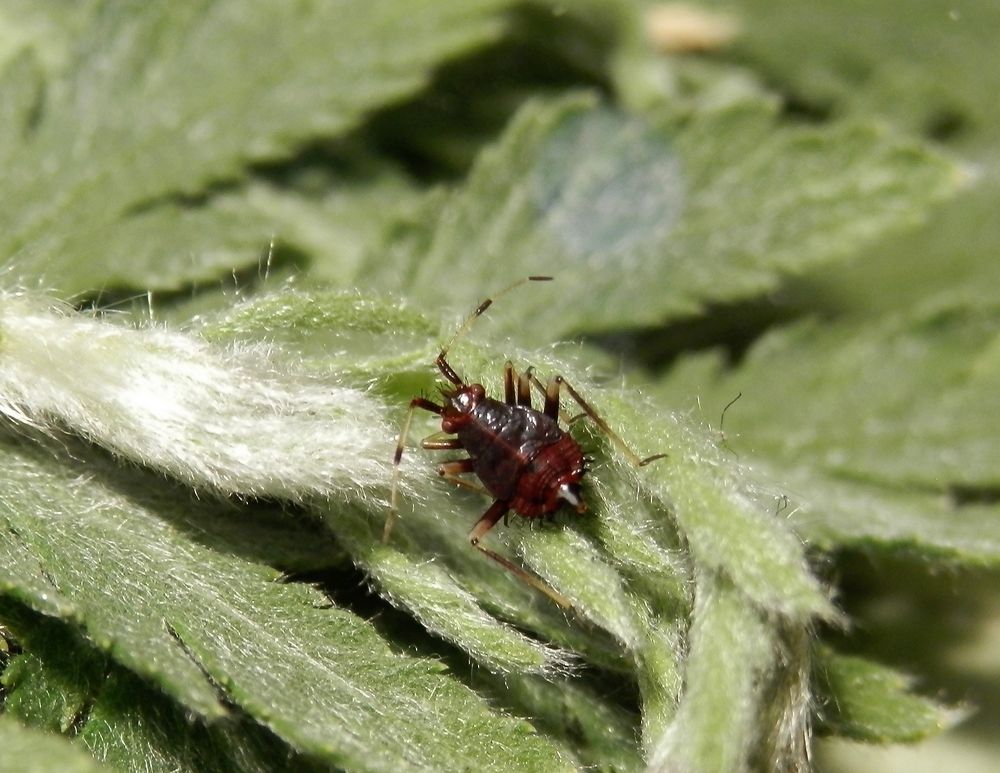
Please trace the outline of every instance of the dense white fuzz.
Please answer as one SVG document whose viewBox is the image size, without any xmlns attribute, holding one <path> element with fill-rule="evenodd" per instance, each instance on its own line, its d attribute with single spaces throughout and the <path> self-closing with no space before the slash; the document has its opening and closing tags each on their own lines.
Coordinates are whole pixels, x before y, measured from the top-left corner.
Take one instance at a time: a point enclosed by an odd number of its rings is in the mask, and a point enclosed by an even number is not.
<svg viewBox="0 0 1000 773">
<path fill-rule="evenodd" d="M 195 487 L 230 494 L 299 500 L 317 496 L 365 496 L 384 487 L 393 433 L 384 419 L 385 411 L 379 400 L 361 390 L 320 382 L 303 374 L 273 368 L 264 351 L 223 349 L 189 335 L 153 327 L 135 329 L 95 319 L 20 294 L 0 293 L 0 411 L 11 419 L 47 431 L 66 429 L 133 461 L 175 477 Z"/>
</svg>

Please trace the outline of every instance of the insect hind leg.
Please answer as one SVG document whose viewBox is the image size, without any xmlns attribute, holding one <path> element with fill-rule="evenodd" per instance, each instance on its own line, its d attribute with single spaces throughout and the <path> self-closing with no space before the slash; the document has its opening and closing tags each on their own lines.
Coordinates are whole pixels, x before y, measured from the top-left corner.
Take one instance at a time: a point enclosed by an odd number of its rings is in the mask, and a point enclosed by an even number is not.
<svg viewBox="0 0 1000 773">
<path fill-rule="evenodd" d="M 613 443 L 619 451 L 624 456 L 636 467 L 641 467 L 668 455 L 664 453 L 656 454 L 644 458 L 635 453 L 621 437 L 575 388 L 561 376 L 554 376 L 546 388 L 546 414 L 551 409 L 556 417 L 559 411 L 559 397 L 561 389 L 564 388 L 585 413 Z"/>
<path fill-rule="evenodd" d="M 505 557 L 481 544 L 482 539 L 509 510 L 509 503 L 503 500 L 496 500 L 473 527 L 468 536 L 471 545 L 479 551 L 497 563 L 526 584 L 543 593 L 559 606 L 565 609 L 572 609 L 572 603 L 564 596 L 552 588 L 540 578 L 514 563 Z"/>
</svg>

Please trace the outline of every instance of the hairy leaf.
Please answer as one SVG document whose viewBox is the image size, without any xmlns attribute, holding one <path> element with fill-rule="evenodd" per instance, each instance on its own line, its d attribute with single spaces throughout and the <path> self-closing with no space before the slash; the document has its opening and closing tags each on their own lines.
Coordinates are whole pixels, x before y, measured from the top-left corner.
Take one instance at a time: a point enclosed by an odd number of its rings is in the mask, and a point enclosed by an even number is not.
<svg viewBox="0 0 1000 773">
<path fill-rule="evenodd" d="M 75 748 L 66 740 L 23 726 L 12 719 L 0 715 L 0 764 L 4 769 L 25 771 L 25 773 L 44 773 L 48 771 L 57 770 L 67 773 L 97 773 L 111 769 L 97 763 L 85 753 Z"/>
<path fill-rule="evenodd" d="M 726 415 L 727 444 L 737 453 L 749 453 L 771 481 L 784 487 L 794 505 L 787 511 L 802 533 L 824 546 L 872 541 L 891 547 L 916 547 L 973 564 L 996 563 L 1000 541 L 1000 519 L 988 493 L 1000 487 L 996 438 L 1000 430 L 993 413 L 984 409 L 998 389 L 996 309 L 933 306 L 873 324 L 846 323 L 832 328 L 809 322 L 771 334 L 755 347 L 738 370 L 725 370 L 717 358 L 695 357 L 681 364 L 660 386 L 661 393 L 680 403 L 696 395 L 705 406 L 721 406 L 739 392 L 743 396 Z"/>
<path fill-rule="evenodd" d="M 522 723 L 500 716 L 429 661 L 396 656 L 367 623 L 347 612 L 329 606 L 322 595 L 307 586 L 280 584 L 274 570 L 200 545 L 181 530 L 185 508 L 155 485 L 126 494 L 113 468 L 101 472 L 92 459 L 87 479 L 71 464 L 7 439 L 3 447 L 3 465 L 8 483 L 3 541 L 36 558 L 51 588 L 48 593 L 67 598 L 88 637 L 122 664 L 156 682 L 162 689 L 197 713 L 210 717 L 224 714 L 217 691 L 294 747 L 337 763 L 365 770 L 397 770 L 400 765 L 445 766 L 458 762 L 482 769 L 509 767 L 517 760 L 556 770 L 566 765 L 559 753 Z M 8 573 L 3 582 L 31 606 L 45 601 Z"/>
<path fill-rule="evenodd" d="M 823 731 L 862 741 L 885 743 L 913 742 L 935 734 L 959 721 L 964 713 L 946 707 L 935 701 L 915 694 L 910 689 L 912 680 L 891 669 L 862 658 L 842 655 L 822 647 L 815 667 L 820 703 L 820 716 Z"/>
<path fill-rule="evenodd" d="M 187 243 L 200 248 L 193 256 L 183 243 L 171 244 L 178 217 L 149 211 L 180 195 L 202 196 L 209 185 L 243 176 L 249 164 L 285 158 L 311 140 L 344 135 L 373 110 L 413 93 L 428 81 L 431 69 L 450 57 L 497 37 L 504 23 L 496 13 L 508 4 L 505 0 L 433 3 L 416 10 L 401 0 L 377 0 L 360 12 L 349 2 L 309 2 L 292 6 L 226 0 L 202 0 L 182 5 L 166 2 L 94 2 L 65 68 L 41 92 L 39 79 L 25 78 L 23 64 L 11 64 L 0 77 L 0 94 L 14 94 L 14 104 L 27 106 L 0 138 L 0 158 L 6 158 L 2 197 L 8 204 L 0 215 L 0 252 L 22 276 L 69 294 L 111 286 L 174 290 L 232 269 L 234 252 L 257 240 L 257 248 L 247 252 L 242 264 L 253 263 L 274 227 L 251 226 L 243 212 L 225 222 L 198 212 L 189 216 L 214 233 L 234 233 L 219 251 L 206 239 Z M 139 230 L 146 240 L 140 252 L 129 249 L 138 240 L 118 230 Z M 435 31 L 434 36 L 420 37 L 419 30 Z"/>
<path fill-rule="evenodd" d="M 706 304 L 743 299 L 774 289 L 782 277 L 845 256 L 880 234 L 920 218 L 931 201 L 954 189 L 958 176 L 953 165 L 920 146 L 862 125 L 813 130 L 775 127 L 772 109 L 754 102 L 694 113 L 683 120 L 627 115 L 597 104 L 593 97 L 582 95 L 553 102 L 535 102 L 521 110 L 500 145 L 483 154 L 466 183 L 454 192 L 430 227 L 429 246 L 413 253 L 402 275 L 398 265 L 375 264 L 372 275 L 383 285 L 403 278 L 410 294 L 431 303 L 439 297 L 442 277 L 448 277 L 449 302 L 474 306 L 483 294 L 523 275 L 552 274 L 560 277 L 561 288 L 532 303 L 525 298 L 511 304 L 530 310 L 530 326 L 553 337 L 573 331 L 652 324 L 696 311 Z"/>
<path fill-rule="evenodd" d="M 73 734 L 96 758 L 119 769 L 140 769 L 267 771 L 291 762 L 306 771 L 314 767 L 263 728 L 238 712 L 208 724 L 194 719 L 169 698 L 128 671 L 110 661 L 106 655 L 90 647 L 65 624 L 38 616 L 17 605 L 0 602 L 0 615 L 16 631 L 19 641 L 28 650 L 14 660 L 4 679 L 11 691 L 4 705 L 8 713 L 36 727 L 50 726 Z M 70 707 L 65 703 L 68 695 L 75 699 Z"/>
</svg>

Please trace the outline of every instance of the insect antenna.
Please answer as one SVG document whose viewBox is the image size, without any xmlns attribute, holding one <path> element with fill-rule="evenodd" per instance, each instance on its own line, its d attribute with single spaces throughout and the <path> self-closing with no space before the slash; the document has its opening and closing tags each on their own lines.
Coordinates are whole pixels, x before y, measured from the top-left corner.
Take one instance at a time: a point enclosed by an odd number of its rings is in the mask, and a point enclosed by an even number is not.
<svg viewBox="0 0 1000 773">
<path fill-rule="evenodd" d="M 719 435 L 721 439 L 721 445 L 730 453 L 738 458 L 739 455 L 729 446 L 727 437 L 724 430 L 724 423 L 727 411 L 742 397 L 742 392 L 739 392 L 723 409 L 720 417 L 719 428 Z"/>
<path fill-rule="evenodd" d="M 440 352 L 435 363 L 449 381 L 460 386 L 464 383 L 448 363 L 446 358 L 453 345 L 465 335 L 474 323 L 496 300 L 529 281 L 550 281 L 554 278 L 550 276 L 528 276 L 514 282 L 493 295 L 483 300 L 475 310 L 466 318 Z"/>
</svg>

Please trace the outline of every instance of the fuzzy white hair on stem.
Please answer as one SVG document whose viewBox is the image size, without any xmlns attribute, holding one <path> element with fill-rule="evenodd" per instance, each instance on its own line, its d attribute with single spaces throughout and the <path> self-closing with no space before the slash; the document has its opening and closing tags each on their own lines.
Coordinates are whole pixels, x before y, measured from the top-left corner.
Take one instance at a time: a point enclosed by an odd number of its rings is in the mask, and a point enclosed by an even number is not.
<svg viewBox="0 0 1000 773">
<path fill-rule="evenodd" d="M 0 412 L 11 420 L 50 433 L 70 431 L 129 460 L 181 480 L 195 488 L 246 497 L 264 497 L 300 501 L 320 497 L 344 497 L 371 500 L 384 489 L 394 433 L 385 420 L 384 405 L 361 389 L 323 382 L 288 367 L 273 368 L 263 347 L 238 349 L 215 346 L 195 336 L 152 326 L 131 328 L 80 314 L 51 301 L 24 293 L 0 292 Z"/>
</svg>

